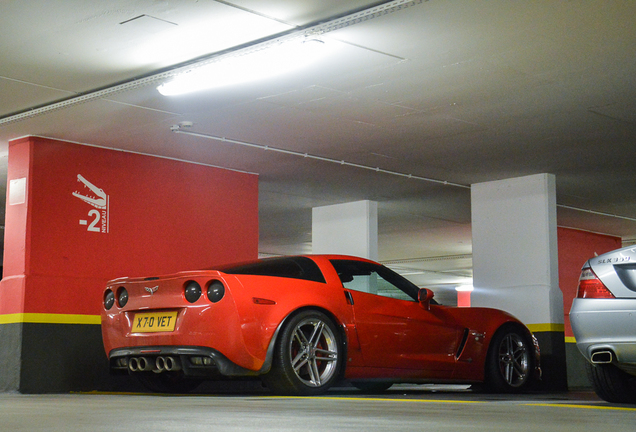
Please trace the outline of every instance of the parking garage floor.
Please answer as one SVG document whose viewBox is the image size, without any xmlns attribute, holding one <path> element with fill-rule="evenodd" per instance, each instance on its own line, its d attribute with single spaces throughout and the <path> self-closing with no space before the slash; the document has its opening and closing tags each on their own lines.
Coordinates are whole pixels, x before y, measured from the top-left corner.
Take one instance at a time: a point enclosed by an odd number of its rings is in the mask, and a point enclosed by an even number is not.
<svg viewBox="0 0 636 432">
<path fill-rule="evenodd" d="M 405 386 L 399 385 L 379 395 L 364 394 L 349 388 L 335 389 L 321 397 L 277 397 L 263 391 L 247 389 L 213 391 L 203 394 L 167 396 L 138 393 L 90 393 L 27 395 L 12 393 L 0 394 L 0 431 L 133 431 L 137 432 L 174 431 L 344 431 L 366 432 L 371 431 L 511 431 L 633 431 L 636 424 L 636 406 L 610 404 L 601 400 L 591 391 L 584 391 L 550 394 L 496 395 L 475 393 L 462 386 Z"/>
</svg>

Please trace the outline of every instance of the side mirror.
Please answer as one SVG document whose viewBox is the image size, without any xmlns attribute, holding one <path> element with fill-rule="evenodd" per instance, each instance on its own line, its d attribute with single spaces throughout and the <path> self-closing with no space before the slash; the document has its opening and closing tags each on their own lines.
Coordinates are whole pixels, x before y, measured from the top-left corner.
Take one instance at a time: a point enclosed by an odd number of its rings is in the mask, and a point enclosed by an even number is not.
<svg viewBox="0 0 636 432">
<path fill-rule="evenodd" d="M 434 295 L 433 291 L 430 290 L 425 288 L 421 288 L 418 292 L 418 300 L 422 307 L 426 310 L 430 310 L 430 301 L 433 299 Z"/>
</svg>

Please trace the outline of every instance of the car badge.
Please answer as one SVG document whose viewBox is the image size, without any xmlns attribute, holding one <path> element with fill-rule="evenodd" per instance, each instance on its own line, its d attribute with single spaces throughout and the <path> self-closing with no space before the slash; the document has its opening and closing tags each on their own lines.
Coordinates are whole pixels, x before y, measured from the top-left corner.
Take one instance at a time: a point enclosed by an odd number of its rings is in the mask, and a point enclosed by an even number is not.
<svg viewBox="0 0 636 432">
<path fill-rule="evenodd" d="M 152 295 L 153 294 L 158 290 L 158 286 L 154 286 L 156 287 L 145 287 L 144 289 Z"/>
</svg>

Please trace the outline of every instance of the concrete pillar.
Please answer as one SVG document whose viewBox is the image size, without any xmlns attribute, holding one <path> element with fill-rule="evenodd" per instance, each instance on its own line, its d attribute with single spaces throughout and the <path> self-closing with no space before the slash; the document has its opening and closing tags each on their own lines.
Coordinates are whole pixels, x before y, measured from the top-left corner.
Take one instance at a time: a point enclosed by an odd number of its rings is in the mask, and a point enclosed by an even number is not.
<svg viewBox="0 0 636 432">
<path fill-rule="evenodd" d="M 494 307 L 510 312 L 527 325 L 535 334 L 541 345 L 541 358 L 544 375 L 543 386 L 552 390 L 567 389 L 567 382 L 565 362 L 563 298 L 559 288 L 556 213 L 556 191 L 554 174 L 539 174 L 530 176 L 476 184 L 471 186 L 473 265 L 474 290 L 471 297 L 472 306 Z"/>
<path fill-rule="evenodd" d="M 378 231 L 377 202 L 366 200 L 362 201 L 326 206 L 313 208 L 312 217 L 312 252 L 316 254 L 342 254 L 363 257 L 378 261 Z"/>
</svg>

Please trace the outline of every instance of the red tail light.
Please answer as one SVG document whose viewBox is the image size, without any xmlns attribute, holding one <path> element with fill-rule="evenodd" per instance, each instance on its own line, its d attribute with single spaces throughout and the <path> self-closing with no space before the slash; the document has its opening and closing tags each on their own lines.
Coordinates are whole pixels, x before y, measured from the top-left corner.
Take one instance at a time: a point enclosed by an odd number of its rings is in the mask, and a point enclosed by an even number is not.
<svg viewBox="0 0 636 432">
<path fill-rule="evenodd" d="M 615 298 L 614 296 L 607 288 L 590 268 L 588 267 L 582 269 L 579 284 L 577 298 Z"/>
</svg>

